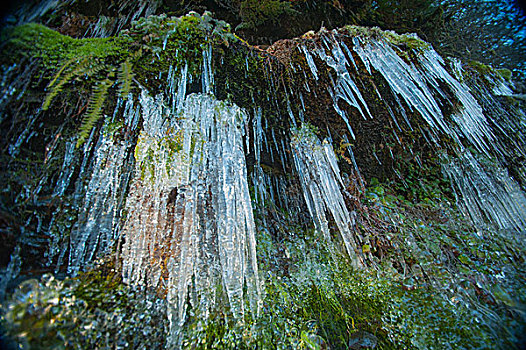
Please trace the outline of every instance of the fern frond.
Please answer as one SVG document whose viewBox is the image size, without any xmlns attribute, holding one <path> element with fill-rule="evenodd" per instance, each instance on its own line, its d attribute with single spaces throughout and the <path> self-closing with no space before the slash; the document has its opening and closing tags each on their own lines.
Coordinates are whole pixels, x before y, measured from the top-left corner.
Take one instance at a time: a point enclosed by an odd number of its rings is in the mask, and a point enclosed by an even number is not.
<svg viewBox="0 0 526 350">
<path fill-rule="evenodd" d="M 104 70 L 108 70 L 112 68 L 113 67 L 97 60 L 93 61 L 89 66 L 84 69 L 78 71 L 76 75 L 78 76 L 76 77 L 84 76 L 91 77 Z"/>
<path fill-rule="evenodd" d="M 92 129 L 102 116 L 102 111 L 107 94 L 109 89 L 112 85 L 113 81 L 109 79 L 105 79 L 105 80 L 98 82 L 96 86 L 94 87 L 92 95 L 89 100 L 87 110 L 79 130 L 79 138 L 76 146 L 78 147 L 83 144 L 90 134 Z"/>
<path fill-rule="evenodd" d="M 68 61 L 57 73 L 53 79 L 47 87 L 51 89 L 46 96 L 42 106 L 42 110 L 47 110 L 51 104 L 51 103 L 57 94 L 62 91 L 63 86 L 72 80 L 76 76 L 78 72 L 83 70 L 90 65 L 89 57 L 86 57 L 81 60 L 74 66 L 66 71 L 65 74 L 62 74 L 66 68 L 73 62 L 72 60 Z"/>
<path fill-rule="evenodd" d="M 48 85 L 47 87 L 50 88 L 55 84 L 57 80 L 61 75 L 66 68 L 77 59 L 75 58 L 71 58 L 70 60 L 66 61 L 66 62 L 59 70 L 55 75 L 53 79 Z"/>
<path fill-rule="evenodd" d="M 93 60 L 92 56 L 87 56 L 79 60 L 78 63 L 73 66 L 70 65 L 76 60 L 73 59 L 66 62 L 57 73 L 47 87 L 51 89 L 45 97 L 42 107 L 43 110 L 47 110 L 51 104 L 56 95 L 61 92 L 64 86 L 75 78 L 86 75 L 87 76 L 92 76 L 107 68 L 107 66 L 97 60 Z"/>
<path fill-rule="evenodd" d="M 131 61 L 127 60 L 121 64 L 120 69 L 118 75 L 118 82 L 120 86 L 119 93 L 122 98 L 125 98 L 131 90 L 132 86 L 132 80 L 134 76 L 132 69 Z"/>
</svg>

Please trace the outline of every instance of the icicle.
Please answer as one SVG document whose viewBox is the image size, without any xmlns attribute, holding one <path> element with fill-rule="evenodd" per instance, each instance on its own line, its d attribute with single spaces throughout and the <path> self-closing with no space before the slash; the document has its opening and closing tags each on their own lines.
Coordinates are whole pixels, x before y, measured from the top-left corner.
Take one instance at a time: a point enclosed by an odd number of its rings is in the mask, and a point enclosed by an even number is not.
<svg viewBox="0 0 526 350">
<path fill-rule="evenodd" d="M 358 71 L 358 69 L 354 60 L 353 56 L 351 52 L 347 46 L 342 40 L 340 43 L 339 43 L 341 47 L 343 47 L 348 56 L 355 71 Z"/>
<path fill-rule="evenodd" d="M 23 143 L 28 141 L 31 137 L 34 130 L 33 126 L 36 120 L 38 119 L 37 116 L 30 116 L 29 121 L 26 126 L 24 130 L 19 136 L 15 142 L 14 144 L 9 145 L 8 151 L 9 153 L 12 157 L 16 157 L 19 153 L 20 147 Z"/>
<path fill-rule="evenodd" d="M 289 158 L 287 152 L 287 148 L 286 148 L 284 140 L 284 136 L 283 135 L 280 141 L 281 141 L 281 154 L 283 159 L 284 157 L 285 163 L 283 163 L 283 168 L 285 171 L 286 167 L 286 164 L 288 164 Z"/>
<path fill-rule="evenodd" d="M 290 101 L 287 97 L 287 110 L 293 126 L 295 127 L 297 126 L 295 117 L 291 107 L 291 105 Z"/>
<path fill-rule="evenodd" d="M 134 108 L 134 103 L 133 96 L 130 92 L 127 97 L 126 103 L 123 115 L 124 120 L 124 124 L 131 130 L 133 131 L 137 128 L 140 116 L 140 112 L 138 108 Z"/>
<path fill-rule="evenodd" d="M 312 74 L 315 78 L 316 82 L 318 80 L 317 69 L 316 65 L 310 53 L 304 45 L 302 45 L 300 46 L 305 56 L 306 60 L 308 64 Z"/>
<path fill-rule="evenodd" d="M 56 184 L 54 191 L 53 196 L 63 196 L 67 188 L 68 188 L 75 169 L 73 166 L 74 155 L 75 149 L 75 140 L 71 140 L 66 143 L 66 150 L 65 150 L 63 163 L 59 178 Z"/>
<path fill-rule="evenodd" d="M 416 109 L 431 126 L 447 134 L 452 134 L 450 129 L 443 119 L 442 113 L 431 92 L 426 85 L 418 71 L 403 61 L 396 53 L 388 43 L 381 39 L 377 40 L 369 40 L 365 41 L 358 37 L 353 38 L 354 46 L 354 50 L 360 57 L 370 72 L 369 66 L 371 65 L 384 76 L 394 93 L 401 95 L 408 105 Z"/>
<path fill-rule="evenodd" d="M 336 82 L 333 82 L 334 92 L 330 95 L 333 99 L 333 105 L 338 114 L 345 120 L 351 133 L 352 131 L 344 111 L 338 107 L 338 101 L 342 100 L 351 106 L 357 108 L 362 117 L 366 119 L 363 109 L 364 109 L 368 116 L 372 118 L 372 116 L 362 95 L 351 76 L 347 68 L 348 65 L 348 61 L 337 40 L 333 38 L 332 42 L 324 36 L 323 37 L 325 45 L 328 49 L 330 54 L 326 54 L 325 49 L 320 48 L 316 51 L 317 55 L 330 67 L 336 72 Z"/>
<path fill-rule="evenodd" d="M 223 284 L 233 315 L 239 319 L 244 314 L 245 286 L 252 311 L 256 313 L 260 295 L 255 248 L 255 227 L 248 185 L 243 144 L 243 134 L 247 117 L 244 111 L 235 106 L 220 102 L 210 95 L 189 95 L 184 101 L 181 109 L 173 112 L 166 108 L 162 97 L 152 98 L 143 93 L 141 100 L 144 123 L 135 151 L 137 176 L 132 183 L 126 206 L 128 217 L 123 229 L 125 240 L 123 248 L 123 277 L 126 282 L 141 285 L 158 286 L 161 280 L 167 281 L 168 300 L 173 307 L 170 312 L 171 326 L 170 345 L 178 344 L 180 328 L 186 319 L 187 295 L 191 292 L 192 303 L 205 317 L 216 304 L 215 285 Z M 258 160 L 262 140 L 261 113 L 258 109 L 255 113 L 254 148 Z"/>
<path fill-rule="evenodd" d="M 526 196 L 521 190 L 519 185 L 508 175 L 507 171 L 494 164 L 486 168 L 466 149 L 458 159 L 451 159 L 443 165 L 444 172 L 447 174 L 455 188 L 461 196 L 459 200 L 459 205 L 475 224 L 485 228 L 488 222 L 500 229 L 515 230 L 526 233 Z"/>
<path fill-rule="evenodd" d="M 214 88 L 214 77 L 212 67 L 212 45 L 208 45 L 206 49 L 203 50 L 203 59 L 202 82 L 202 89 L 203 93 L 212 93 Z"/>
<path fill-rule="evenodd" d="M 460 112 L 453 114 L 453 118 L 462 133 L 470 142 L 474 146 L 480 151 L 489 155 L 489 150 L 491 146 L 496 147 L 495 138 L 486 118 L 483 113 L 482 109 L 474 97 L 470 94 L 470 90 L 466 85 L 461 83 L 451 76 L 443 66 L 444 63 L 441 57 L 432 49 L 428 49 L 422 54 L 418 56 L 421 69 L 422 77 L 440 92 L 439 81 L 445 82 L 451 88 L 461 104 L 461 108 Z M 498 148 L 494 149 L 498 152 Z"/>
<path fill-rule="evenodd" d="M 299 94 L 300 100 L 301 102 L 302 110 L 304 113 L 305 109 L 305 105 L 303 96 L 300 92 Z"/>
<path fill-rule="evenodd" d="M 326 211 L 330 212 L 337 225 L 349 256 L 352 264 L 355 268 L 361 268 L 363 264 L 357 254 L 357 245 L 352 230 L 353 220 L 347 208 L 342 194 L 343 184 L 334 152 L 331 145 L 326 141 L 322 144 L 312 132 L 305 126 L 299 129 L 293 130 L 292 145 L 294 149 L 293 156 L 303 190 L 304 195 L 310 214 L 314 221 L 318 231 L 322 233 L 326 240 L 331 240 L 326 215 Z"/>
<path fill-rule="evenodd" d="M 358 166 L 356 162 L 352 148 L 352 146 L 348 139 L 346 135 L 344 135 L 343 138 L 345 142 L 348 146 L 347 149 L 348 151 L 355 170 L 359 181 L 359 185 L 360 192 L 365 186 L 365 185 Z"/>
<path fill-rule="evenodd" d="M 121 178 L 122 168 L 125 163 L 126 149 L 125 144 L 114 144 L 110 137 L 106 137 L 102 134 L 96 147 L 94 159 L 93 173 L 87 187 L 77 223 L 72 231 L 70 241 L 70 254 L 68 272 L 75 274 L 86 264 L 92 261 L 94 256 L 108 252 L 115 240 L 115 229 L 120 210 L 117 206 L 117 195 L 121 188 Z"/>
<path fill-rule="evenodd" d="M 2 122 L 5 116 L 4 115 L 7 109 L 6 107 L 15 99 L 21 99 L 25 93 L 32 80 L 32 78 L 38 66 L 37 60 L 33 60 L 28 64 L 23 66 L 23 68 L 14 64 L 6 68 L 2 67 L 2 70 L 0 84 L 0 123 Z M 35 116 L 40 113 L 40 108 L 35 112 Z"/>
<path fill-rule="evenodd" d="M 274 143 L 274 149 L 277 151 L 281 161 L 282 168 L 285 169 L 285 161 L 283 153 L 282 154 L 281 149 L 278 145 L 276 138 L 274 129 L 271 129 L 271 132 Z"/>
<path fill-rule="evenodd" d="M 254 144 L 254 148 L 256 161 L 256 165 L 260 166 L 260 160 L 263 140 L 266 139 L 265 134 L 262 127 L 262 111 L 259 106 L 254 112 L 253 124 Z"/>
<path fill-rule="evenodd" d="M 177 96 L 177 98 L 173 98 L 174 102 L 176 100 L 175 108 L 176 110 L 180 110 L 182 108 L 186 94 L 186 88 L 188 83 L 188 63 L 185 63 L 184 67 L 181 69 L 180 80 L 178 86 L 177 94 L 171 96 Z"/>
<path fill-rule="evenodd" d="M 512 91 L 509 83 L 508 83 L 503 79 L 496 79 L 493 83 L 494 83 L 494 85 L 492 89 L 493 94 L 497 96 L 512 96 L 514 95 L 513 91 Z"/>
</svg>

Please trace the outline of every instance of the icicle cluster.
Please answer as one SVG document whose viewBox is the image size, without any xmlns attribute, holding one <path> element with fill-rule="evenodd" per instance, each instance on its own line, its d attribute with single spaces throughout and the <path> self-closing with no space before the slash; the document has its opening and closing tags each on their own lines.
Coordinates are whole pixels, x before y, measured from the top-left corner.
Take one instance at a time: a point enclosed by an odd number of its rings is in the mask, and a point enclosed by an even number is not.
<svg viewBox="0 0 526 350">
<path fill-rule="evenodd" d="M 123 275 L 126 282 L 167 291 L 167 297 L 171 307 L 169 311 L 171 322 L 171 344 L 178 344 L 179 332 L 186 319 L 188 296 L 195 312 L 200 312 L 200 319 L 206 320 L 210 311 L 219 303 L 224 291 L 233 316 L 242 317 L 248 297 L 252 311 L 256 311 L 260 293 L 256 255 L 255 227 L 248 185 L 243 144 L 243 136 L 247 115 L 239 107 L 221 102 L 207 94 L 192 94 L 181 100 L 181 95 L 173 96 L 177 109 L 170 109 L 161 94 L 154 99 L 143 92 L 141 99 L 143 126 L 135 151 L 136 165 L 136 176 L 131 185 L 126 205 L 127 219 L 122 232 L 125 241 L 122 252 Z M 211 80 L 209 75 L 203 82 L 204 91 L 211 91 Z M 186 83 L 186 77 L 182 76 L 177 92 L 182 90 L 181 86 Z M 247 287 L 247 298 L 243 296 Z"/>
<path fill-rule="evenodd" d="M 268 173 L 263 170 L 261 157 L 263 152 L 269 155 L 273 165 L 280 161 L 284 170 L 291 160 L 290 154 L 290 145 L 288 141 L 284 141 L 286 135 L 279 135 L 279 143 L 277 138 L 275 130 L 267 125 L 267 120 L 262 118 L 262 112 L 261 108 L 257 108 L 253 113 L 252 121 L 253 137 L 253 143 L 252 148 L 254 153 L 255 161 L 254 167 L 251 173 L 251 178 L 254 190 L 254 195 L 255 203 L 261 205 L 268 204 L 267 200 L 288 211 L 299 208 L 298 197 L 296 193 L 291 194 L 289 190 L 292 185 L 290 180 L 281 174 Z M 251 149 L 247 136 L 247 150 Z"/>
<path fill-rule="evenodd" d="M 324 46 L 328 48 L 328 53 L 321 47 L 315 50 L 315 53 L 331 68 L 336 72 L 336 81 L 333 82 L 333 86 L 328 88 L 331 97 L 333 101 L 333 107 L 346 123 L 351 134 L 354 138 L 355 136 L 345 111 L 340 108 L 339 102 L 343 101 L 357 109 L 365 120 L 367 116 L 372 117 L 367 105 L 348 68 L 352 67 L 346 57 L 349 57 L 353 67 L 357 69 L 349 50 L 345 43 L 336 40 L 330 41 L 327 37 L 323 36 L 322 38 Z M 312 57 L 306 55 L 307 60 L 312 73 L 317 77 L 316 70 Z M 305 53 L 308 50 L 303 49 Z"/>
<path fill-rule="evenodd" d="M 125 141 L 115 141 L 110 133 L 103 132 L 107 128 L 106 124 L 101 131 L 97 143 L 93 142 L 95 128 L 84 148 L 84 159 L 79 170 L 79 177 L 73 197 L 78 202 L 79 212 L 77 220 L 70 234 L 68 272 L 75 274 L 96 258 L 110 252 L 116 240 L 119 233 L 121 213 L 130 176 L 131 169 L 128 161 L 130 149 L 129 143 Z M 59 177 L 54 195 L 62 196 L 70 184 L 71 178 L 75 170 L 72 164 L 74 153 L 74 141 L 67 142 L 62 169 Z M 131 95 L 124 108 L 124 125 L 132 131 L 137 125 L 137 115 Z M 50 257 L 54 256 L 61 250 L 60 255 L 64 254 L 66 247 L 59 248 L 56 243 L 50 246 Z M 119 100 L 115 112 L 119 112 L 123 101 Z M 93 157 L 88 156 L 93 150 Z M 89 164 L 90 159 L 94 164 Z M 58 258 L 60 264 L 62 258 Z M 106 123 L 111 119 L 107 118 Z"/>
<path fill-rule="evenodd" d="M 496 164 L 492 163 L 485 167 L 466 149 L 461 156 L 444 164 L 443 170 L 449 177 L 459 197 L 459 203 L 474 222 L 483 227 L 487 221 L 494 223 L 501 229 L 512 229 L 524 232 L 526 227 L 526 196 L 515 181 L 510 178 L 507 171 Z"/>
<path fill-rule="evenodd" d="M 121 178 L 122 168 L 125 164 L 126 150 L 126 144 L 114 144 L 111 139 L 102 136 L 96 146 L 94 168 L 80 211 L 77 223 L 72 231 L 70 241 L 69 272 L 77 272 L 84 264 L 92 261 L 95 255 L 107 253 L 115 240 L 120 208 L 118 198 L 119 192 L 126 189 L 121 189 Z"/>
<path fill-rule="evenodd" d="M 300 46 L 313 76 L 318 81 L 319 70 L 313 59 L 313 54 L 334 71 L 335 76 L 329 89 L 335 111 L 343 118 L 353 138 L 354 134 L 345 111 L 338 104 L 344 102 L 353 107 L 365 118 L 372 116 L 352 76 L 358 69 L 354 56 L 358 56 L 368 72 L 372 75 L 372 67 L 384 77 L 393 93 L 397 106 L 387 106 L 394 123 L 400 125 L 392 112 L 394 108 L 404 116 L 407 126 L 412 129 L 399 97 L 412 109 L 418 112 L 430 127 L 431 140 L 437 147 L 446 147 L 440 144 L 440 135 L 446 134 L 454 140 L 460 150 L 458 159 L 445 166 L 446 171 L 460 190 L 465 209 L 475 222 L 489 221 L 500 228 L 512 228 L 522 231 L 526 230 L 524 194 L 514 180 L 504 171 L 498 173 L 488 172 L 476 164 L 473 158 L 467 159 L 466 147 L 471 146 L 488 157 L 499 156 L 509 153 L 501 143 L 481 106 L 473 96 L 468 86 L 459 80 L 457 74 L 462 74 L 459 64 L 452 63 L 452 69 L 456 74 L 451 75 L 445 62 L 432 48 L 428 47 L 419 52 L 415 63 L 407 63 L 397 52 L 393 44 L 381 36 L 375 38 L 358 35 L 352 38 L 352 48 L 347 47 L 336 31 L 321 32 L 321 42 L 310 51 L 304 46 Z M 448 119 L 444 116 L 441 107 L 445 100 L 457 110 Z M 512 90 L 500 83 L 496 88 L 498 93 L 509 94 Z M 454 101 L 449 101 L 444 85 L 453 96 Z M 503 127 L 499 127 L 499 132 L 508 137 Z"/>
<path fill-rule="evenodd" d="M 363 267 L 362 262 L 357 253 L 358 249 L 353 233 L 354 219 L 353 213 L 348 211 L 342 192 L 345 188 L 332 146 L 327 140 L 321 142 L 305 124 L 301 129 L 293 131 L 292 145 L 295 165 L 298 173 L 309 212 L 315 223 L 317 230 L 322 233 L 325 239 L 331 241 L 328 219 L 326 213 L 329 212 L 337 225 L 352 265 L 356 268 Z"/>
</svg>

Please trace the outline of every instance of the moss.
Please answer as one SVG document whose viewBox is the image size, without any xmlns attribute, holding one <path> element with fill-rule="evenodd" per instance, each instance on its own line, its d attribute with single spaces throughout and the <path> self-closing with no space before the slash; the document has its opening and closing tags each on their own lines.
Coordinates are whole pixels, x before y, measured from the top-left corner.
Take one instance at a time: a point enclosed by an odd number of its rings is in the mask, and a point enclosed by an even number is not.
<svg viewBox="0 0 526 350">
<path fill-rule="evenodd" d="M 15 342 L 17 347 L 27 349 L 78 348 L 111 348 L 122 347 L 143 348 L 163 348 L 166 337 L 163 327 L 158 327 L 165 317 L 163 304 L 154 298 L 136 292 L 122 283 L 119 273 L 115 272 L 111 264 L 106 263 L 89 272 L 83 273 L 75 278 L 68 278 L 63 281 L 57 280 L 51 275 L 44 275 L 40 280 L 30 279 L 21 284 L 2 308 L 2 325 L 7 334 Z M 115 337 L 107 337 L 108 333 Z"/>
<path fill-rule="evenodd" d="M 212 46 L 230 45 L 231 42 L 239 41 L 230 31 L 230 27 L 226 22 L 213 19 L 210 13 L 206 12 L 201 15 L 194 13 L 180 17 L 168 17 L 164 15 L 142 18 L 133 24 L 131 28 L 122 32 L 121 37 L 130 38 L 140 49 L 141 55 L 137 55 L 133 62 L 134 70 L 140 83 L 149 88 L 149 90 L 155 91 L 161 83 L 159 79 L 160 74 L 168 72 L 171 66 L 175 71 L 175 77 L 179 74 L 184 65 L 188 64 L 188 73 L 195 77 L 200 75 L 203 62 L 203 51 Z"/>
<path fill-rule="evenodd" d="M 497 69 L 497 71 L 505 80 L 510 81 L 511 81 L 512 76 L 512 72 L 508 69 L 504 68 L 502 69 Z"/>
<path fill-rule="evenodd" d="M 420 39 L 414 35 L 408 34 L 398 34 L 392 31 L 384 31 L 377 27 L 370 28 L 353 25 L 348 25 L 344 27 L 345 32 L 352 36 L 361 36 L 367 38 L 373 38 L 377 39 L 381 37 L 385 38 L 389 42 L 394 45 L 398 46 L 404 49 L 408 49 L 418 51 L 423 51 L 430 48 L 430 44 Z"/>
<path fill-rule="evenodd" d="M 141 49 L 144 53 L 134 61 L 135 70 L 141 83 L 151 87 L 151 83 L 148 80 L 158 75 L 159 72 L 168 72 L 170 65 L 179 73 L 183 65 L 187 62 L 189 63 L 189 73 L 195 75 L 199 72 L 202 64 L 202 52 L 206 47 L 205 33 L 198 26 L 200 20 L 192 16 L 185 16 L 180 19 L 172 18 L 168 19 L 157 16 L 151 16 L 147 18 L 141 18 L 132 28 L 129 32 L 125 32 L 122 36 L 133 38 L 134 41 L 142 44 Z"/>
<path fill-rule="evenodd" d="M 397 46 L 407 48 L 419 52 L 421 52 L 431 48 L 430 44 L 424 41 L 413 35 L 408 34 L 404 34 L 400 35 L 394 32 L 390 31 L 386 31 L 384 34 L 388 41 Z"/>
<path fill-rule="evenodd" d="M 377 38 L 381 36 L 383 32 L 380 28 L 376 27 L 372 27 L 372 28 L 354 25 L 348 25 L 343 27 L 343 28 L 349 35 L 354 36 L 360 36 L 368 38 Z"/>
<path fill-rule="evenodd" d="M 386 266 L 379 267 L 378 271 L 356 271 L 351 269 L 346 258 L 318 239 L 315 231 L 287 225 L 290 235 L 283 238 L 280 245 L 285 245 L 290 257 L 287 269 L 274 267 L 273 274 L 269 274 L 265 283 L 266 291 L 261 318 L 252 320 L 245 329 L 250 329 L 250 336 L 259 346 L 274 342 L 278 348 L 291 344 L 298 347 L 304 333 L 322 348 L 325 343 L 336 349 L 344 349 L 365 337 L 376 342 L 379 349 L 441 349 L 447 344 L 459 347 L 491 348 L 496 340 L 491 320 L 483 317 L 474 326 L 473 321 L 473 306 L 468 303 L 455 301 L 441 287 L 426 285 L 417 274 L 406 275 L 391 272 Z M 261 266 L 280 253 L 275 244 L 265 231 L 258 238 L 258 252 Z M 453 235 L 454 231 L 433 232 L 422 228 L 421 237 L 435 238 L 446 244 L 456 244 L 457 249 L 464 249 L 457 245 L 463 241 L 442 239 L 442 234 Z M 399 212 L 400 208 L 395 197 L 388 199 L 392 215 Z M 403 219 L 408 226 L 415 224 L 416 220 L 408 215 Z M 387 190 L 377 191 L 379 198 L 389 197 Z M 432 262 L 439 253 L 435 253 L 428 262 L 416 261 L 423 266 Z M 247 343 L 240 336 L 237 340 L 247 348 Z M 431 241 L 426 241 L 427 250 L 432 250 Z M 417 252 L 407 252 L 407 260 Z M 473 258 L 465 259 L 459 264 L 469 263 Z M 505 334 L 504 328 L 500 328 L 500 336 Z M 404 236 L 401 240 L 409 241 L 409 236 Z"/>
<path fill-rule="evenodd" d="M 491 348 L 498 342 L 497 348 L 513 348 L 521 331 L 509 333 L 507 328 L 516 323 L 512 316 L 502 309 L 506 303 L 516 304 L 520 298 L 515 287 L 525 270 L 519 258 L 522 249 L 510 242 L 503 236 L 498 234 L 492 238 L 479 236 L 458 211 L 450 208 L 451 199 L 444 195 L 438 196 L 430 202 L 426 199 L 420 201 L 410 200 L 395 193 L 390 184 L 372 181 L 366 195 L 369 212 L 390 222 L 393 235 L 384 232 L 377 237 L 372 247 L 373 254 L 381 258 L 385 265 L 380 269 L 382 277 L 379 282 L 371 282 L 371 287 L 377 289 L 374 293 L 388 294 L 389 308 L 398 314 L 396 322 L 404 326 L 397 328 L 401 335 L 409 335 L 412 344 L 420 348 L 440 348 L 445 344 L 481 348 Z M 504 267 L 510 268 L 510 285 L 506 286 L 505 298 L 499 301 L 498 293 L 493 293 L 494 276 Z M 484 308 L 500 316 L 500 323 L 496 324 L 491 316 L 480 318 L 476 325 L 472 324 L 472 310 Z M 382 278 L 391 286 L 382 293 Z M 460 326 L 456 328 L 449 328 L 450 321 Z M 471 295 L 469 301 L 462 299 L 462 295 Z"/>
<path fill-rule="evenodd" d="M 130 30 L 124 31 L 117 37 L 97 39 L 74 39 L 59 33 L 39 24 L 29 24 L 4 30 L 1 37 L 6 43 L 3 52 L 10 62 L 17 62 L 21 59 L 38 60 L 40 64 L 40 73 L 49 78 L 48 93 L 42 106 L 44 110 L 49 109 L 56 96 L 73 84 L 78 83 L 92 89 L 88 103 L 88 110 L 80 128 L 78 146 L 82 144 L 92 128 L 97 126 L 107 104 L 106 99 L 111 96 L 117 80 L 121 92 L 129 92 L 132 88 L 133 76 L 143 86 L 154 93 L 162 86 L 161 76 L 173 68 L 177 78 L 184 64 L 188 64 L 188 73 L 194 77 L 200 74 L 203 62 L 203 53 L 209 46 L 229 45 L 229 41 L 238 41 L 230 32 L 229 25 L 224 22 L 215 20 L 207 12 L 202 15 L 193 13 L 179 18 L 162 15 L 143 18 L 133 24 Z"/>
<path fill-rule="evenodd" d="M 202 63 L 203 51 L 210 45 L 228 45 L 228 41 L 237 41 L 236 37 L 230 33 L 230 26 L 222 21 L 215 20 L 207 13 L 200 15 L 195 13 L 183 17 L 151 16 L 135 22 L 130 29 L 122 32 L 119 36 L 107 38 L 85 39 L 75 39 L 61 34 L 42 25 L 32 23 L 3 30 L 1 36 L 5 43 L 2 53 L 6 64 L 17 62 L 23 58 L 41 60 L 41 71 L 49 77 L 53 74 L 57 76 L 72 69 L 86 58 L 91 62 L 99 62 L 104 68 L 94 82 L 105 78 L 109 72 L 117 72 L 117 67 L 128 61 L 127 67 L 145 87 L 153 87 L 156 81 L 151 77 L 158 77 L 160 72 L 167 72 L 171 65 L 178 73 L 185 63 L 189 62 L 189 73 L 195 76 L 199 74 Z"/>
<path fill-rule="evenodd" d="M 6 43 L 3 51 L 4 57 L 16 62 L 23 58 L 37 58 L 42 60 L 42 69 L 53 71 L 57 70 L 67 62 L 78 60 L 84 57 L 89 56 L 94 59 L 105 60 L 111 57 L 118 57 L 127 53 L 127 46 L 130 42 L 128 39 L 119 37 L 115 38 L 81 39 L 75 39 L 61 34 L 51 29 L 40 24 L 31 23 L 7 29 L 2 32 L 2 42 Z"/>
<path fill-rule="evenodd" d="M 483 75 L 490 75 L 495 73 L 495 70 L 490 66 L 480 62 L 472 60 L 472 61 L 469 62 L 469 66 L 479 73 Z"/>
<path fill-rule="evenodd" d="M 76 286 L 73 291 L 73 295 L 77 298 L 83 300 L 87 303 L 87 309 L 91 311 L 98 309 L 104 310 L 110 312 L 126 307 L 129 301 L 128 296 L 129 288 L 123 284 L 121 275 L 110 265 L 107 265 L 82 273 L 75 279 L 80 282 Z"/>
</svg>

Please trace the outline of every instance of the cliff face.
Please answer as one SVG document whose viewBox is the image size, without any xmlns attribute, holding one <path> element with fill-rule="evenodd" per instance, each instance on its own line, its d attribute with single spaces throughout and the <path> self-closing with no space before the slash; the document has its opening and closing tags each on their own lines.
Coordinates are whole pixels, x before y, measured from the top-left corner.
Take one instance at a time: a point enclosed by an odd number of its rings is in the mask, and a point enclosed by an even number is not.
<svg viewBox="0 0 526 350">
<path fill-rule="evenodd" d="M 525 115 L 510 78 L 490 67 L 442 57 L 416 36 L 354 26 L 306 33 L 296 38 L 277 41 L 268 47 L 250 45 L 231 30 L 230 25 L 206 12 L 177 17 L 154 15 L 169 5 L 153 2 L 115 2 L 95 22 L 84 3 L 47 1 L 18 17 L 19 23 L 40 19 L 63 34 L 35 22 L 5 27 L 2 32 L 2 66 L 0 108 L 2 268 L 0 287 L 6 344 L 17 343 L 23 347 L 204 348 L 520 348 L 524 329 L 524 240 L 526 228 Z"/>
</svg>

